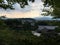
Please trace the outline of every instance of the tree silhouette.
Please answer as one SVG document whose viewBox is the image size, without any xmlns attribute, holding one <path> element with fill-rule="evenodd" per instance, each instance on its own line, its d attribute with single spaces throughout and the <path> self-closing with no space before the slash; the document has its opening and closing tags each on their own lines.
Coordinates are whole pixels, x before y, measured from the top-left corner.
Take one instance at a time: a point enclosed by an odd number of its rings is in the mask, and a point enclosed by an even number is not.
<svg viewBox="0 0 60 45">
<path fill-rule="evenodd" d="M 53 16 L 60 18 L 60 0 L 45 0 L 45 4 L 43 5 L 50 4 L 48 5 L 52 5 L 53 9 L 54 7 Z"/>
<path fill-rule="evenodd" d="M 4 0 L 0 0 L 0 7 L 5 9 L 10 8 L 10 9 L 14 9 L 12 5 L 16 3 L 20 4 L 20 7 L 23 8 L 26 6 L 24 5 L 28 5 L 28 1 L 29 0 L 10 0 L 6 0 L 8 4 L 5 4 Z M 29 1 L 34 2 L 34 0 L 30 0 Z"/>
</svg>

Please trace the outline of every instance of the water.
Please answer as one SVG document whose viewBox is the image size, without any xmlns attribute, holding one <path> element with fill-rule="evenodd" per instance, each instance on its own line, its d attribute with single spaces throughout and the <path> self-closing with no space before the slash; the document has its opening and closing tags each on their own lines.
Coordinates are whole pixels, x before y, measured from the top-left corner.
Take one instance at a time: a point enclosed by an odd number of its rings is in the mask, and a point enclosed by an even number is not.
<svg viewBox="0 0 60 45">
<path fill-rule="evenodd" d="M 40 0 L 35 0 L 35 2 L 33 3 L 28 1 L 29 5 L 25 6 L 25 8 L 21 8 L 19 4 L 17 3 L 16 3 L 12 6 L 16 9 L 15 10 L 11 10 L 9 9 L 5 10 L 1 8 L 0 9 L 0 16 L 5 16 L 9 18 L 33 18 L 38 17 L 42 17 L 41 13 L 42 15 L 42 11 L 44 7 L 43 3 L 44 5 L 44 2 Z M 5 0 L 5 4 L 8 4 L 6 0 Z"/>
</svg>

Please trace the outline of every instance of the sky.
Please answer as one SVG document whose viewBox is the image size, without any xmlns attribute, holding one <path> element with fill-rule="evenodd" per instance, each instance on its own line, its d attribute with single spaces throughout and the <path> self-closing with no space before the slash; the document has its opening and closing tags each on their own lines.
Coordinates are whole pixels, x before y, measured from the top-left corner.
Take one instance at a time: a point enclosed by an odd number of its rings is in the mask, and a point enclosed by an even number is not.
<svg viewBox="0 0 60 45">
<path fill-rule="evenodd" d="M 0 16 L 4 16 L 3 15 L 9 18 L 32 18 L 37 17 L 41 17 L 41 13 L 44 6 L 43 7 L 43 2 L 40 0 L 37 1 L 38 0 L 34 0 L 36 1 L 33 3 L 31 2 L 27 2 L 30 4 L 24 7 L 26 8 L 20 8 L 20 5 L 17 3 L 12 6 L 16 9 L 15 10 L 11 10 L 9 9 L 5 10 L 1 8 L 0 11 Z M 6 0 L 5 0 L 6 4 L 7 4 Z"/>
<path fill-rule="evenodd" d="M 15 10 L 11 10 L 9 9 L 5 10 L 2 8 L 0 8 L 0 16 L 5 16 L 9 18 L 33 18 L 38 17 L 42 17 L 42 15 L 41 14 L 44 7 L 43 5 L 44 3 L 40 0 L 35 0 L 35 2 L 33 3 L 28 1 L 29 5 L 26 5 L 25 8 L 21 8 L 19 4 L 17 3 L 12 6 L 16 9 Z M 5 4 L 8 4 L 6 0 L 5 0 Z"/>
</svg>

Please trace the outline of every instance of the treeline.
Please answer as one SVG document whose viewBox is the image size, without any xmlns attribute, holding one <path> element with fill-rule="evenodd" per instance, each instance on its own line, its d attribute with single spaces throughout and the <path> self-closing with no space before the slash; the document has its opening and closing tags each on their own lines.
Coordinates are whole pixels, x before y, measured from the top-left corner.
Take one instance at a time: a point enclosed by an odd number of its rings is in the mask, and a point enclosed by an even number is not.
<svg viewBox="0 0 60 45">
<path fill-rule="evenodd" d="M 28 22 L 31 21 L 31 20 L 27 19 L 25 21 L 25 19 L 20 20 L 22 19 L 13 19 L 1 20 L 0 18 L 0 22 L 1 26 L 0 24 L 0 29 L 8 28 L 12 30 L 14 29 L 17 30 L 35 30 L 39 27 L 38 26 L 35 21 L 33 18 L 32 21 L 33 22 Z M 29 20 L 30 21 L 26 21 L 28 20 Z"/>
<path fill-rule="evenodd" d="M 38 20 L 36 24 L 38 25 L 47 26 L 60 26 L 60 21 L 56 20 L 57 21 L 53 20 L 45 20 L 47 21 L 40 20 L 39 22 Z"/>
<path fill-rule="evenodd" d="M 0 30 L 3 29 L 9 28 L 8 27 L 4 22 L 4 21 L 0 19 Z"/>
<path fill-rule="evenodd" d="M 0 45 L 60 45 L 60 35 L 58 35 L 52 32 L 45 34 L 46 33 L 41 33 L 41 36 L 39 37 L 35 36 L 30 32 L 33 30 L 14 30 L 14 29 L 12 30 L 8 29 L 12 27 L 10 27 L 4 23 L 6 22 L 0 19 Z M 14 26 L 15 25 L 14 23 L 16 22 L 14 20 L 13 23 L 14 25 L 10 24 L 10 25 Z M 59 30 L 57 29 L 55 30 L 59 32 L 60 28 Z M 18 24 L 16 20 L 17 25 L 19 25 L 20 21 Z M 9 22 L 8 21 L 8 23 L 9 23 Z M 27 23 L 27 22 L 26 21 L 26 23 Z"/>
<path fill-rule="evenodd" d="M 42 26 L 59 26 L 60 28 L 60 21 L 37 21 L 33 19 L 8 19 L 4 20 L 0 19 L 0 29 L 3 29 L 8 28 L 12 30 L 14 29 L 17 30 L 36 30 L 40 24 L 41 27 Z"/>
</svg>

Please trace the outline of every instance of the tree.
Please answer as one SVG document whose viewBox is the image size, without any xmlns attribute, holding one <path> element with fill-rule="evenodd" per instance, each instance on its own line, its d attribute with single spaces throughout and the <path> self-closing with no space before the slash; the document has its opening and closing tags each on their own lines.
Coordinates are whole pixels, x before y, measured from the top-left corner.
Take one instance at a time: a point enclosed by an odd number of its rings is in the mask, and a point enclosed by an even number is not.
<svg viewBox="0 0 60 45">
<path fill-rule="evenodd" d="M 4 0 L 0 0 L 0 7 L 5 9 L 10 8 L 10 9 L 14 9 L 12 5 L 16 3 L 20 4 L 20 7 L 23 8 L 26 6 L 24 5 L 28 5 L 28 1 L 27 3 L 28 0 L 10 0 L 6 0 L 8 4 L 5 4 Z M 30 1 L 34 2 L 34 0 L 29 0 Z"/>
<path fill-rule="evenodd" d="M 53 9 L 54 7 L 53 16 L 58 17 L 60 18 L 60 0 L 45 0 L 45 4 L 43 5 L 50 4 L 48 5 L 52 5 Z"/>
</svg>

